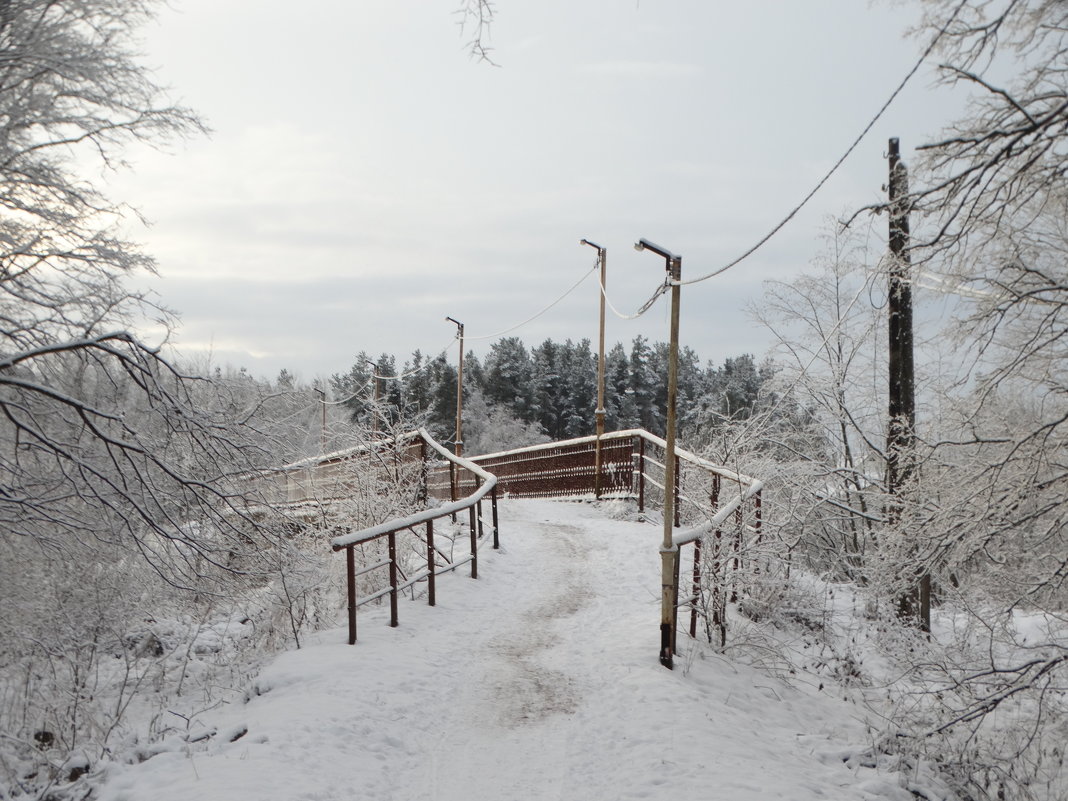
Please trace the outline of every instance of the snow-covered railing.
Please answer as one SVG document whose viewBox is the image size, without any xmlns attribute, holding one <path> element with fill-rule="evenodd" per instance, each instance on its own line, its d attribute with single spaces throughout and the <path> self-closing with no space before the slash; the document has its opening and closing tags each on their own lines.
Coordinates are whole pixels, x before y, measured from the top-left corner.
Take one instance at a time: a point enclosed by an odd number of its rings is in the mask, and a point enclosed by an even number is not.
<svg viewBox="0 0 1068 801">
<path fill-rule="evenodd" d="M 674 526 L 680 530 L 673 537 L 675 548 L 692 544 L 692 592 L 679 604 L 676 580 L 676 606 L 690 608 L 689 634 L 696 637 L 698 615 L 707 616 L 710 630 L 717 627 L 723 640 L 726 632 L 726 603 L 736 599 L 736 582 L 749 542 L 759 543 L 762 524 L 761 492 L 764 482 L 716 464 L 689 451 L 675 447 Z M 498 476 L 499 489 L 514 497 L 577 498 L 587 496 L 634 498 L 640 511 L 664 506 L 667 444 L 665 440 L 639 428 L 602 435 L 600 481 L 596 475 L 597 436 L 590 436 L 468 458 Z M 438 468 L 428 476 L 428 494 L 451 498 L 453 483 L 448 468 Z M 460 492 L 473 486 L 460 480 Z"/>
<path fill-rule="evenodd" d="M 303 505 L 319 505 L 347 499 L 362 491 L 367 480 L 389 473 L 386 480 L 396 480 L 395 474 L 402 464 L 421 463 L 423 443 L 417 430 L 393 438 L 384 438 L 365 444 L 306 458 L 251 477 L 258 485 L 265 501 L 273 506 L 299 507 Z"/>
<path fill-rule="evenodd" d="M 436 576 L 470 563 L 472 579 L 478 576 L 478 550 L 483 534 L 482 500 L 489 494 L 491 500 L 493 549 L 499 548 L 497 497 L 497 478 L 486 470 L 469 460 L 457 457 L 438 443 L 425 430 L 419 429 L 418 436 L 419 444 L 428 446 L 470 480 L 473 491 L 465 497 L 430 509 L 334 538 L 330 543 L 334 551 L 346 550 L 349 644 L 355 644 L 357 635 L 356 608 L 389 594 L 391 611 L 390 626 L 398 626 L 398 595 L 404 590 L 426 580 L 429 606 L 436 605 Z M 434 545 L 434 521 L 444 517 L 455 517 L 466 509 L 469 513 L 470 554 L 455 560 L 447 559 Z M 396 537 L 399 532 L 410 531 L 418 537 L 417 526 L 425 526 L 426 567 L 410 576 L 403 576 L 397 557 Z M 381 568 L 389 568 L 389 577 L 387 586 L 362 598 L 357 598 L 357 577 Z M 385 537 L 387 544 L 387 558 L 357 568 L 355 548 Z M 444 558 L 445 565 L 438 565 L 438 557 Z"/>
</svg>

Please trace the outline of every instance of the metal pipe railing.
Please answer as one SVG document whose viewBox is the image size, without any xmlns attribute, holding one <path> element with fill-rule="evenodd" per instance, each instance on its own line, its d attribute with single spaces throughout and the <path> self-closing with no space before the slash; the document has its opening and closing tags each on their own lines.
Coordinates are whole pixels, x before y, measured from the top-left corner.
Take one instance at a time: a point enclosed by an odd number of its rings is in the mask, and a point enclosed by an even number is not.
<svg viewBox="0 0 1068 801">
<path fill-rule="evenodd" d="M 497 500 L 497 477 L 470 461 L 456 456 L 439 444 L 421 428 L 418 433 L 422 440 L 458 470 L 463 469 L 476 476 L 476 490 L 468 496 L 421 512 L 388 521 L 332 539 L 331 546 L 334 551 L 346 550 L 346 568 L 349 644 L 355 644 L 357 637 L 357 608 L 388 594 L 390 598 L 390 626 L 398 626 L 398 596 L 400 592 L 424 579 L 428 581 L 428 605 L 436 605 L 436 576 L 456 569 L 464 564 L 471 563 L 471 578 L 478 579 L 478 552 L 482 531 L 481 503 L 486 496 L 490 496 L 493 526 L 493 548 L 499 548 Z M 469 509 L 470 554 L 439 568 L 437 564 L 433 524 L 435 520 L 456 514 Z M 397 559 L 396 534 L 409 529 L 419 537 L 416 526 L 425 526 L 426 568 L 401 582 L 398 578 L 399 567 Z M 383 538 L 387 539 L 387 558 L 369 566 L 356 569 L 355 547 Z M 363 598 L 357 598 L 356 577 L 383 567 L 389 567 L 388 586 Z"/>
</svg>

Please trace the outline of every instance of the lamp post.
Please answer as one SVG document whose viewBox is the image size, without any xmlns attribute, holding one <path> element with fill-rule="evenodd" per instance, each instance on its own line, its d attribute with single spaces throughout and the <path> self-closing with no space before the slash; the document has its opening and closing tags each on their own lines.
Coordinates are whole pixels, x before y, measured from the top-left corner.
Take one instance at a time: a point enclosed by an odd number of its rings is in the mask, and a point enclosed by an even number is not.
<svg viewBox="0 0 1068 801">
<path fill-rule="evenodd" d="M 372 421 L 372 439 L 377 438 L 378 428 L 378 418 L 380 394 L 380 386 L 377 363 L 370 359 L 365 359 L 366 363 L 372 366 L 373 396 Z"/>
<path fill-rule="evenodd" d="M 599 499 L 601 494 L 601 475 L 602 471 L 601 448 L 601 439 L 604 433 L 605 412 L 604 403 L 605 373 L 605 300 L 606 268 L 606 249 L 584 238 L 580 241 L 580 245 L 586 245 L 597 249 L 600 269 L 599 298 L 600 313 L 599 322 L 598 384 L 597 407 L 595 411 L 596 426 L 595 469 L 594 483 L 595 487 L 595 497 Z"/>
<path fill-rule="evenodd" d="M 318 387 L 313 387 L 313 391 L 319 396 L 321 407 L 320 449 L 320 453 L 325 454 L 326 438 L 326 400 L 325 391 Z"/>
<path fill-rule="evenodd" d="M 663 524 L 663 539 L 661 548 L 662 566 L 662 608 L 660 661 L 666 668 L 673 669 L 673 661 L 679 553 L 672 536 L 675 503 L 674 492 L 676 481 L 676 460 L 675 453 L 678 347 L 681 267 L 682 257 L 645 239 L 641 239 L 634 245 L 637 251 L 649 250 L 664 258 L 671 283 L 671 306 L 668 381 Z"/>
<path fill-rule="evenodd" d="M 463 456 L 462 422 L 463 380 L 464 340 L 464 324 L 447 315 L 444 319 L 457 325 L 459 344 L 458 371 L 455 434 L 455 454 L 459 457 Z"/>
<path fill-rule="evenodd" d="M 457 335 L 459 342 L 459 349 L 457 383 L 456 417 L 455 428 L 455 453 L 457 457 L 463 457 L 462 422 L 463 376 L 464 342 L 464 324 L 453 318 L 446 315 L 445 320 L 454 323 L 457 327 Z M 458 492 L 456 464 L 450 462 L 450 478 L 451 500 L 456 501 Z M 455 521 L 455 514 L 452 519 Z"/>
</svg>

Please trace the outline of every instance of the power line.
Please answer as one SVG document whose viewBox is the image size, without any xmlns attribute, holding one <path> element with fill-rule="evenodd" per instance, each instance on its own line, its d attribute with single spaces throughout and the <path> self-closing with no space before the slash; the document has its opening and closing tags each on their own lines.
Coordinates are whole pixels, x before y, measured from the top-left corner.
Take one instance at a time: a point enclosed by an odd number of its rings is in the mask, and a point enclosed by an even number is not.
<svg viewBox="0 0 1068 801">
<path fill-rule="evenodd" d="M 719 275 L 729 270 L 749 257 L 778 233 L 797 214 L 834 174 L 871 130 L 931 53 L 969 0 L 962 0 L 932 40 L 921 56 L 878 111 L 844 153 L 806 196 L 776 225 L 762 238 L 737 258 L 712 272 L 696 278 L 678 282 L 680 286 L 698 283 Z"/>
<path fill-rule="evenodd" d="M 492 334 L 473 336 L 469 335 L 465 335 L 465 339 L 472 340 L 479 340 L 494 339 L 514 331 L 534 321 L 554 307 L 563 300 L 582 284 L 590 274 L 599 267 L 596 265 L 590 271 L 586 273 L 562 295 L 531 317 L 509 328 Z"/>
<path fill-rule="evenodd" d="M 651 297 L 635 312 L 631 314 L 625 314 L 619 311 L 608 296 L 604 284 L 598 280 L 601 293 L 603 295 L 607 305 L 616 317 L 625 320 L 631 320 L 636 319 L 644 315 L 671 286 L 670 281 L 665 281 L 659 285 Z"/>
</svg>

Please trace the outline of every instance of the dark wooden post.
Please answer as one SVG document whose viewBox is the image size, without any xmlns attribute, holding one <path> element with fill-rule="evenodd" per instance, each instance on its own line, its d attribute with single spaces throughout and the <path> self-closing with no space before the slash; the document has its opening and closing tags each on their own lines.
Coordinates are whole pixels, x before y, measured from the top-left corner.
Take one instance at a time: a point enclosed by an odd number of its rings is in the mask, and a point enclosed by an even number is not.
<svg viewBox="0 0 1068 801">
<path fill-rule="evenodd" d="M 899 140 L 892 137 L 889 141 L 889 247 L 891 254 L 888 283 L 888 314 L 889 342 L 888 361 L 889 383 L 887 466 L 888 515 L 892 524 L 901 522 L 903 506 L 899 496 L 907 493 L 915 478 L 915 386 L 913 322 L 909 243 L 909 194 L 907 169 L 900 159 Z M 915 619 L 923 631 L 930 631 L 930 576 L 922 567 L 919 572 L 919 586 L 906 592 L 899 600 L 899 613 L 903 617 Z M 909 554 L 917 554 L 914 546 L 907 549 Z"/>
<path fill-rule="evenodd" d="M 427 546 L 428 579 L 428 603 L 431 607 L 436 605 L 436 563 L 434 539 L 434 531 L 433 520 L 427 520 L 427 534 L 426 538 Z"/>
<path fill-rule="evenodd" d="M 499 549 L 499 531 L 498 516 L 497 493 L 496 484 L 491 491 L 491 501 L 493 532 L 493 549 Z"/>
<path fill-rule="evenodd" d="M 645 438 L 640 436 L 638 438 L 639 445 L 638 466 L 638 508 L 639 512 L 643 512 L 645 503 Z"/>
<path fill-rule="evenodd" d="M 477 579 L 478 562 L 477 543 L 477 528 L 475 506 L 470 506 L 469 511 L 470 541 L 472 558 L 471 565 L 471 579 Z"/>
<path fill-rule="evenodd" d="M 351 645 L 355 644 L 357 639 L 357 625 L 356 616 L 357 612 L 356 601 L 356 587 L 355 566 L 354 545 L 349 544 L 346 548 L 346 561 L 348 605 L 349 643 Z"/>
<path fill-rule="evenodd" d="M 690 623 L 690 637 L 696 638 L 697 616 L 697 600 L 700 595 L 700 573 L 701 551 L 701 538 L 694 540 L 693 561 L 692 590 L 691 614 Z"/>
<path fill-rule="evenodd" d="M 733 547 L 734 555 L 732 559 L 731 578 L 731 590 L 730 603 L 736 603 L 738 599 L 737 584 L 737 576 L 740 566 L 740 558 L 744 520 L 743 515 L 743 504 L 740 502 L 734 513 L 736 530 L 733 540 Z"/>
<path fill-rule="evenodd" d="M 391 619 L 390 626 L 395 627 L 399 626 L 398 612 L 397 573 L 396 540 L 395 532 L 389 532 L 387 537 L 389 562 L 390 600 Z"/>
<path fill-rule="evenodd" d="M 762 539 L 762 490 L 758 490 L 755 494 L 753 499 L 754 521 L 754 545 L 759 546 Z M 759 564 L 754 564 L 754 573 L 759 573 L 760 569 Z M 765 569 L 770 569 L 768 565 Z"/>
<path fill-rule="evenodd" d="M 725 615 L 726 571 L 722 571 L 722 528 L 716 528 L 712 535 L 712 553 L 710 561 L 711 606 L 713 618 L 712 623 L 720 630 L 720 642 L 722 648 L 725 644 L 725 634 L 726 626 Z M 720 474 L 714 474 L 712 482 L 711 505 L 714 515 L 718 510 L 718 506 L 721 488 L 721 478 Z"/>
</svg>

